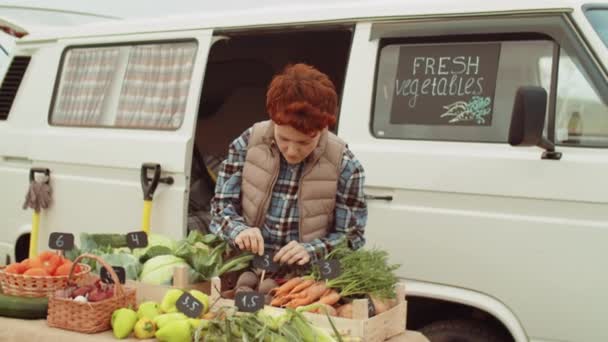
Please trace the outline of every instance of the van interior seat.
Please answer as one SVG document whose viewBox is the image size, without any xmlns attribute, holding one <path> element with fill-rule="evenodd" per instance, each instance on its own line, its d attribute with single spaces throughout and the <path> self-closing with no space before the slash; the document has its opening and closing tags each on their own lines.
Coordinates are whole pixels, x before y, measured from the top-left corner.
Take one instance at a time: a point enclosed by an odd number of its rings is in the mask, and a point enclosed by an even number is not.
<svg viewBox="0 0 608 342">
<path fill-rule="evenodd" d="M 233 90 L 229 96 L 225 99 L 216 112 L 212 115 L 199 118 L 197 123 L 195 141 L 197 147 L 201 153 L 205 155 L 209 154 L 219 156 L 226 156 L 228 150 L 229 144 L 254 123 L 268 119 L 265 106 L 266 86 L 262 87 L 259 86 L 255 87 L 244 86 Z"/>
</svg>

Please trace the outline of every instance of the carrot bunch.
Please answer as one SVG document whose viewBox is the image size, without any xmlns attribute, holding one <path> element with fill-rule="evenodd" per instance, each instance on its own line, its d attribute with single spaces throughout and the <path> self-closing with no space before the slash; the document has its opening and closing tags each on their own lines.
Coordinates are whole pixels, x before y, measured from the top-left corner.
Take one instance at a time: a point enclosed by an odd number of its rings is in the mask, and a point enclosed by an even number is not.
<svg viewBox="0 0 608 342">
<path fill-rule="evenodd" d="M 316 303 L 324 304 L 330 306 L 336 304 L 340 299 L 338 292 L 328 287 L 325 281 L 319 281 L 306 277 L 296 277 L 291 279 L 279 287 L 273 290 L 273 298 L 270 305 L 281 307 L 295 308 Z"/>
</svg>

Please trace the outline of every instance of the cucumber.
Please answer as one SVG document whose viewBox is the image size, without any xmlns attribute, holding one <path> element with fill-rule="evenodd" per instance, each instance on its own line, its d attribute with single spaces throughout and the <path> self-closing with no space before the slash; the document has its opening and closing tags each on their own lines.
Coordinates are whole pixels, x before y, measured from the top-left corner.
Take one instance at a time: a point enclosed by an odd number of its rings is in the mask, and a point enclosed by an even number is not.
<svg viewBox="0 0 608 342">
<path fill-rule="evenodd" d="M 48 302 L 48 298 L 45 297 L 35 298 L 22 297 L 5 295 L 6 294 L 0 294 L 0 316 L 25 319 L 42 319 L 47 317 Z"/>
</svg>

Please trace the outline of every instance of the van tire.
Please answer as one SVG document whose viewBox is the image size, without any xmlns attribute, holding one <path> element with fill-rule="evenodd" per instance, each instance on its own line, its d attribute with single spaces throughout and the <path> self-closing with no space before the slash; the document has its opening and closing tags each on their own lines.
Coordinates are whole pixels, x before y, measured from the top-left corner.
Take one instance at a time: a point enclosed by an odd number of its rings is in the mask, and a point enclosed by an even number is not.
<svg viewBox="0 0 608 342">
<path fill-rule="evenodd" d="M 438 321 L 427 325 L 420 329 L 420 332 L 432 342 L 507 342 L 514 341 L 509 337 L 503 336 L 492 327 L 482 321 L 470 320 L 446 320 L 444 321 Z"/>
</svg>

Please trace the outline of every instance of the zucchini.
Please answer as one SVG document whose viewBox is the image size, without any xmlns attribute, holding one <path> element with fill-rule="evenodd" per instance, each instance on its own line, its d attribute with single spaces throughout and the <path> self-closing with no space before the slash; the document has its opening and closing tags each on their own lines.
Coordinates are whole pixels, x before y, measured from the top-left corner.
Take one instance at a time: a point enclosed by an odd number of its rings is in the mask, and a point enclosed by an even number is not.
<svg viewBox="0 0 608 342">
<path fill-rule="evenodd" d="M 2 294 L 0 294 L 0 316 L 25 319 L 43 319 L 47 317 L 48 301 L 47 297 L 34 298 L 13 296 Z"/>
</svg>

